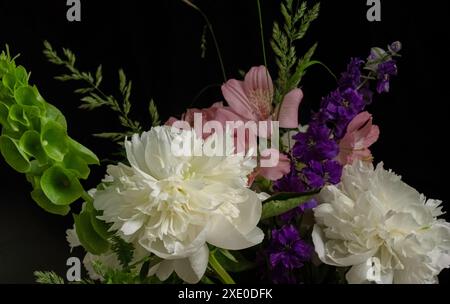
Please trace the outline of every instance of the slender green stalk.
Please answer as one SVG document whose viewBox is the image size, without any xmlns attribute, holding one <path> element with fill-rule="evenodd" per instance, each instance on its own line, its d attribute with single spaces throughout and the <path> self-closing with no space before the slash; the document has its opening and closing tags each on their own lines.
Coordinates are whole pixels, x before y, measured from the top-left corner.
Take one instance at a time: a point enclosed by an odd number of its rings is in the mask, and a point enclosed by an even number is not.
<svg viewBox="0 0 450 304">
<path fill-rule="evenodd" d="M 265 45 L 264 32 L 263 21 L 261 9 L 260 0 L 256 0 L 257 4 L 258 13 L 259 21 L 260 32 L 261 42 L 263 57 L 264 66 L 266 67 L 266 71 L 267 85 L 268 89 L 270 86 L 269 74 L 268 70 L 266 52 Z M 273 96 L 269 96 L 270 100 Z M 271 92 L 267 94 L 274 94 Z"/>
<path fill-rule="evenodd" d="M 264 65 L 265 65 L 267 69 L 267 62 L 265 45 L 264 32 L 262 14 L 261 9 L 260 0 L 256 0 L 257 2 L 258 13 L 259 19 L 260 32 L 261 40 L 261 44 L 262 48 Z"/>
<path fill-rule="evenodd" d="M 220 50 L 214 31 L 212 25 L 209 20 L 207 16 L 199 7 L 195 5 L 191 2 L 187 0 L 181 0 L 185 3 L 199 12 L 202 16 L 203 17 L 210 32 L 215 46 L 218 57 L 222 72 L 222 75 L 225 83 L 227 79 L 225 68 L 223 62 L 222 56 Z"/>
<path fill-rule="evenodd" d="M 89 203 L 93 203 L 93 199 L 91 195 L 85 191 L 84 191 L 81 197 L 84 200 Z"/>
<path fill-rule="evenodd" d="M 209 263 L 211 267 L 219 277 L 221 281 L 225 284 L 235 284 L 234 280 L 232 278 L 228 273 L 222 266 L 215 257 L 213 252 L 211 252 L 209 256 Z"/>
</svg>

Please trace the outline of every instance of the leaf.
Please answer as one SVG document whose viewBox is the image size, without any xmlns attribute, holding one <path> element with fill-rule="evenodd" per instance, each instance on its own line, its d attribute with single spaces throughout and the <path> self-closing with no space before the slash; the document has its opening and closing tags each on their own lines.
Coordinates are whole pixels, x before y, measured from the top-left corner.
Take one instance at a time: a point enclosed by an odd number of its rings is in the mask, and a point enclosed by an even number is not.
<svg viewBox="0 0 450 304">
<path fill-rule="evenodd" d="M 68 141 L 70 151 L 71 151 L 76 154 L 86 162 L 87 164 L 92 165 L 99 165 L 99 162 L 100 163 L 98 158 L 92 151 L 71 138 L 69 138 Z"/>
<path fill-rule="evenodd" d="M 115 142 L 123 141 L 125 139 L 126 135 L 122 133 L 114 132 L 105 132 L 107 133 L 102 133 L 94 134 L 95 137 L 107 139 L 111 140 Z"/>
<path fill-rule="evenodd" d="M 16 83 L 16 77 L 13 73 L 9 72 L 3 76 L 2 82 L 5 87 L 8 88 L 11 93 L 14 92 L 15 87 Z"/>
<path fill-rule="evenodd" d="M 230 258 L 224 255 L 223 250 L 219 250 L 215 249 L 213 253 L 216 259 L 224 269 L 230 272 L 235 272 L 235 273 L 249 270 L 255 267 L 257 265 L 256 264 L 247 260 L 243 255 L 236 251 L 234 252 L 233 253 L 235 261 L 230 260 Z"/>
<path fill-rule="evenodd" d="M 95 87 L 99 87 L 101 83 L 103 78 L 102 73 L 102 65 L 99 65 L 96 71 L 95 78 L 96 79 L 95 83 Z"/>
<path fill-rule="evenodd" d="M 17 84 L 21 84 L 25 86 L 29 85 L 28 84 L 28 74 L 26 70 L 23 66 L 18 66 L 15 71 L 16 81 L 17 79 Z"/>
<path fill-rule="evenodd" d="M 289 91 L 298 86 L 306 72 L 307 68 L 311 66 L 310 61 L 315 52 L 317 47 L 317 43 L 315 43 L 299 61 L 296 68 L 294 73 L 289 81 L 288 86 L 288 91 Z"/>
<path fill-rule="evenodd" d="M 236 263 L 238 263 L 238 262 L 234 256 L 230 253 L 231 252 L 225 249 L 218 248 L 218 249 L 223 256 Z"/>
<path fill-rule="evenodd" d="M 9 127 L 8 117 L 9 115 L 9 110 L 8 108 L 4 103 L 0 102 L 0 124 L 4 127 L 10 128 Z"/>
<path fill-rule="evenodd" d="M 63 127 L 63 129 L 67 130 L 67 124 L 66 120 L 64 116 L 61 112 L 59 112 L 61 111 L 51 104 L 46 103 L 46 119 L 57 123 Z"/>
<path fill-rule="evenodd" d="M 8 118 L 9 118 L 8 122 L 12 125 L 13 125 L 17 128 L 21 128 L 20 127 L 17 123 L 21 123 L 20 124 L 25 127 L 30 127 L 31 125 L 26 116 L 24 106 L 17 104 L 13 105 L 9 109 L 9 114 Z"/>
<path fill-rule="evenodd" d="M 127 85 L 127 79 L 125 74 L 123 70 L 124 69 L 120 69 L 118 73 L 119 73 L 119 87 L 121 92 L 124 92 Z"/>
<path fill-rule="evenodd" d="M 55 272 L 46 272 L 36 271 L 35 270 L 34 275 L 36 278 L 36 282 L 40 284 L 56 284 L 60 285 L 64 284 L 64 279 L 56 274 Z"/>
<path fill-rule="evenodd" d="M 131 263 L 133 259 L 134 251 L 134 246 L 132 243 L 128 243 L 124 240 L 118 236 L 114 236 L 112 240 L 113 243 L 111 247 L 112 251 L 115 252 L 123 268 L 127 269 Z"/>
<path fill-rule="evenodd" d="M 36 189 L 31 192 L 31 196 L 36 203 L 43 209 L 47 212 L 58 215 L 66 216 L 70 211 L 71 210 L 69 206 L 65 206 L 57 205 L 53 204 L 46 196 L 41 189 Z"/>
<path fill-rule="evenodd" d="M 104 239 L 107 240 L 112 237 L 113 233 L 109 231 L 109 229 L 111 225 L 97 218 L 101 215 L 100 211 L 97 210 L 93 208 L 94 209 L 90 212 L 91 216 L 91 224 L 95 232 Z"/>
<path fill-rule="evenodd" d="M 80 157 L 73 152 L 68 152 L 64 157 L 63 164 L 66 169 L 70 169 L 71 170 L 76 174 L 78 178 L 85 179 L 87 179 L 90 173 L 90 171 L 89 167 L 85 161 Z"/>
<path fill-rule="evenodd" d="M 80 198 L 84 191 L 84 190 L 75 174 L 69 170 L 64 168 L 59 165 L 55 165 L 50 168 L 43 173 L 41 180 L 41 187 L 46 196 L 48 197 L 51 202 L 57 205 L 68 205 L 72 203 L 79 198 Z"/>
<path fill-rule="evenodd" d="M 20 149 L 24 151 L 26 153 L 34 157 L 41 164 L 45 164 L 48 160 L 47 155 L 44 150 L 42 146 L 40 138 L 40 134 L 37 131 L 31 130 L 24 132 L 19 142 Z"/>
<path fill-rule="evenodd" d="M 15 90 L 14 95 L 14 97 L 17 103 L 21 105 L 28 105 L 30 106 L 35 105 L 35 106 L 39 104 L 39 102 L 36 95 L 34 91 L 31 87 L 27 86 L 23 86 Z"/>
<path fill-rule="evenodd" d="M 266 200 L 263 204 L 261 219 L 262 220 L 269 218 L 278 216 L 283 214 L 305 203 L 314 197 L 317 193 L 311 194 L 312 193 L 307 194 L 293 193 L 279 193 Z"/>
<path fill-rule="evenodd" d="M 3 135 L 0 138 L 0 149 L 1 153 L 5 159 L 6 162 L 15 170 L 20 173 L 27 173 L 30 169 L 30 163 L 28 158 L 22 151 L 19 147 L 18 141 L 7 136 Z"/>
<path fill-rule="evenodd" d="M 152 99 L 149 104 L 149 111 L 152 121 L 152 127 L 159 126 L 161 123 L 158 111 L 153 99 Z"/>
<path fill-rule="evenodd" d="M 91 214 L 87 212 L 83 212 L 78 215 L 74 214 L 75 228 L 81 244 L 87 251 L 95 255 L 100 255 L 106 252 L 110 249 L 110 243 L 106 240 L 96 233 L 92 226 L 91 221 Z"/>
<path fill-rule="evenodd" d="M 68 142 L 67 144 L 68 138 L 66 130 L 59 124 L 55 121 L 49 120 L 44 126 L 41 135 L 41 139 L 42 145 L 44 149 L 48 156 L 58 162 L 62 162 L 66 153 L 69 151 Z"/>
</svg>

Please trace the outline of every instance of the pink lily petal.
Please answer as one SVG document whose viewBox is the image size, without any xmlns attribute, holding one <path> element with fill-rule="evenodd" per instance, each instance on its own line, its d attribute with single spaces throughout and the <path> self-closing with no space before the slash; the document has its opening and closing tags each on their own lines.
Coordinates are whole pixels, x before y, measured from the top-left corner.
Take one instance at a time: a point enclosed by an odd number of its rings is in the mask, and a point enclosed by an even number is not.
<svg viewBox="0 0 450 304">
<path fill-rule="evenodd" d="M 233 79 L 232 79 L 223 84 L 221 88 L 223 95 L 228 104 L 233 110 L 235 112 L 246 118 L 248 120 L 257 120 L 253 113 L 249 100 L 244 89 L 243 82 Z"/>
<path fill-rule="evenodd" d="M 279 160 L 277 165 L 273 167 L 259 167 L 259 174 L 264 177 L 270 180 L 274 181 L 279 179 L 290 172 L 291 167 L 289 158 L 284 154 L 280 153 L 277 149 L 268 149 L 260 153 L 262 157 L 267 159 L 274 155 L 272 153 L 278 154 Z"/>
<path fill-rule="evenodd" d="M 258 67 L 252 67 L 245 77 L 244 84 L 244 88 L 251 108 L 256 116 L 257 120 L 264 120 L 268 118 L 272 110 L 273 88 L 273 83 L 269 73 L 265 66 L 260 66 Z"/>
<path fill-rule="evenodd" d="M 375 125 L 371 125 L 371 127 L 369 133 L 365 138 L 365 143 L 364 141 L 365 146 L 369 147 L 370 146 L 376 142 L 379 139 L 380 131 L 379 127 Z"/>
<path fill-rule="evenodd" d="M 339 144 L 340 150 L 337 160 L 343 165 L 353 163 L 353 161 L 357 160 L 372 161 L 372 156 L 369 147 L 378 140 L 380 132 L 378 126 L 372 124 L 372 117 L 370 113 L 366 112 L 362 112 L 353 119 L 348 126 L 346 134 Z"/>
<path fill-rule="evenodd" d="M 278 119 L 279 119 L 281 129 L 282 128 L 298 128 L 298 116 L 299 106 L 303 98 L 303 94 L 302 90 L 298 89 L 294 89 L 287 94 L 284 98 L 283 102 L 282 102 L 280 111 Z"/>
<path fill-rule="evenodd" d="M 259 91 L 263 91 L 268 93 L 271 99 L 273 95 L 273 83 L 270 75 L 268 71 L 265 66 L 259 66 L 257 67 L 252 67 L 249 72 L 245 75 L 244 86 L 246 92 Z"/>
<path fill-rule="evenodd" d="M 372 116 L 369 112 L 365 111 L 366 112 L 362 112 L 356 116 L 354 118 L 349 124 L 347 128 L 347 133 L 352 133 L 359 130 L 364 126 L 366 125 L 369 120 L 371 120 Z"/>
</svg>

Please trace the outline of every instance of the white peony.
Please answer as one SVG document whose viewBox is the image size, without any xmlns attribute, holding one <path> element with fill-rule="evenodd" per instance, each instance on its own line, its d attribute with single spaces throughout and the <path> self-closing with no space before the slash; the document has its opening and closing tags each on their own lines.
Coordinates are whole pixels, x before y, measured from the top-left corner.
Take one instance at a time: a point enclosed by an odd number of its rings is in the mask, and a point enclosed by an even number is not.
<svg viewBox="0 0 450 304">
<path fill-rule="evenodd" d="M 386 171 L 380 163 L 374 171 L 373 165 L 362 162 L 357 162 L 344 168 L 342 180 L 338 186 L 326 186 L 317 197 L 320 204 L 314 211 L 316 222 L 313 233 L 314 248 L 322 262 L 336 266 L 352 266 L 346 275 L 348 283 L 364 283 L 373 282 L 389 284 L 422 283 L 437 283 L 437 276 L 442 269 L 450 267 L 450 224 L 436 218 L 442 214 L 440 201 L 428 200 L 414 189 L 402 182 L 400 177 L 390 171 Z"/>
<path fill-rule="evenodd" d="M 137 247 L 141 247 L 165 260 L 152 268 L 150 274 L 156 273 L 159 279 L 166 280 L 174 270 L 185 282 L 194 283 L 199 281 L 207 268 L 209 253 L 206 243 L 225 249 L 238 250 L 253 246 L 261 242 L 264 236 L 262 231 L 256 226 L 260 219 L 262 206 L 260 198 L 247 187 L 247 177 L 253 170 L 256 164 L 250 157 L 233 155 L 232 140 L 228 140 L 229 145 L 225 145 L 225 156 L 175 156 L 172 152 L 172 144 L 180 138 L 167 127 L 156 127 L 140 135 L 135 135 L 125 144 L 129 165 L 108 166 L 105 190 L 98 190 L 94 197 L 94 207 L 104 213 L 99 218 L 112 224 L 111 231 L 117 231 L 120 236 Z M 182 132 L 182 143 L 187 142 L 196 133 L 192 130 Z M 213 135 L 201 143 L 212 146 L 217 137 Z"/>
</svg>

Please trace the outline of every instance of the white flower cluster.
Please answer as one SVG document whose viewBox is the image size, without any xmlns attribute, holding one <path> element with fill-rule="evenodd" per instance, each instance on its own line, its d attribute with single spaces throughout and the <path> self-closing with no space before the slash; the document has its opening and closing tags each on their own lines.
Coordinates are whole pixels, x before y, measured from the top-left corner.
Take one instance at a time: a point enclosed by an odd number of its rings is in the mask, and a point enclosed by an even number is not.
<svg viewBox="0 0 450 304">
<path fill-rule="evenodd" d="M 323 188 L 318 198 L 320 204 L 314 211 L 316 222 L 313 233 L 314 248 L 322 262 L 330 265 L 351 267 L 346 276 L 348 283 L 364 283 L 373 282 L 389 284 L 422 283 L 437 283 L 437 276 L 442 269 L 450 267 L 450 224 L 436 217 L 442 215 L 439 201 L 427 199 L 402 181 L 400 177 L 386 170 L 381 163 L 374 169 L 372 164 L 357 162 L 345 167 L 340 185 Z"/>
<path fill-rule="evenodd" d="M 195 131 L 183 131 L 182 135 L 173 133 L 170 127 L 156 127 L 140 135 L 135 135 L 125 144 L 129 166 L 122 164 L 108 167 L 108 174 L 104 181 L 106 188 L 95 193 L 94 198 L 94 207 L 104 212 L 100 219 L 112 224 L 111 230 L 116 231 L 125 240 L 165 260 L 150 270 L 150 274 L 155 274 L 162 280 L 167 279 L 174 270 L 182 280 L 191 283 L 199 282 L 207 267 L 209 254 L 207 243 L 225 249 L 238 250 L 250 247 L 261 242 L 264 236 L 262 231 L 256 226 L 260 220 L 262 205 L 259 196 L 247 187 L 247 177 L 254 170 L 255 162 L 250 157 L 235 155 L 232 146 L 227 146 L 225 156 L 175 156 L 171 151 L 172 142 L 180 136 L 186 136 L 186 140 L 190 139 Z M 214 135 L 205 140 L 205 145 L 212 145 L 211 141 L 217 140 Z"/>
</svg>

